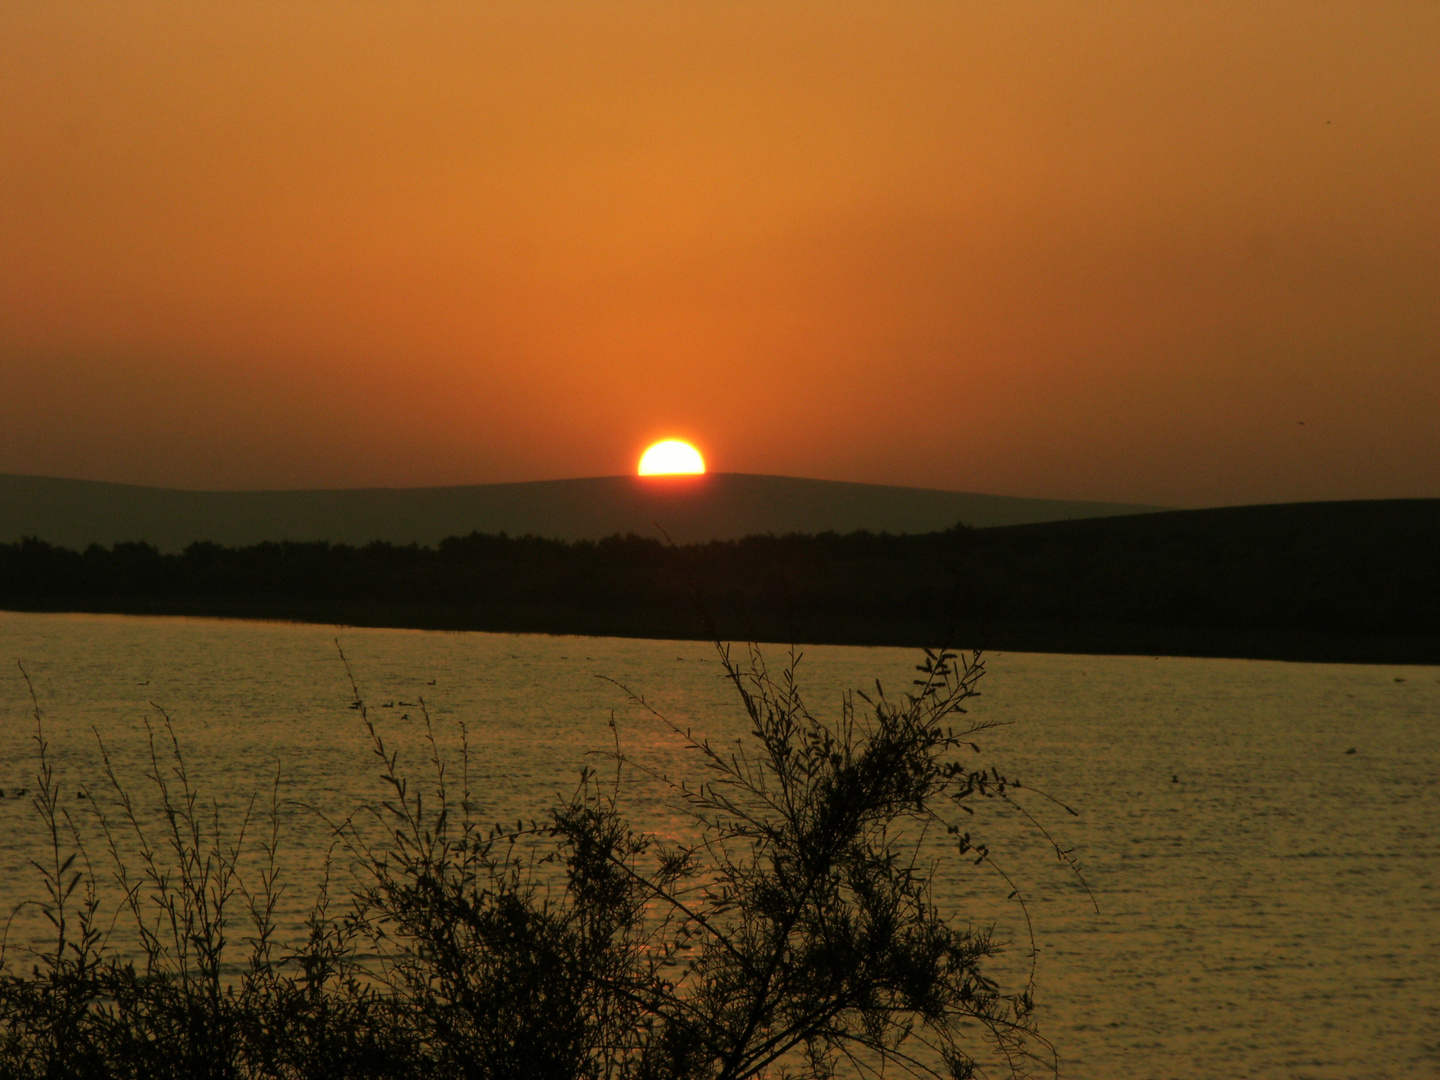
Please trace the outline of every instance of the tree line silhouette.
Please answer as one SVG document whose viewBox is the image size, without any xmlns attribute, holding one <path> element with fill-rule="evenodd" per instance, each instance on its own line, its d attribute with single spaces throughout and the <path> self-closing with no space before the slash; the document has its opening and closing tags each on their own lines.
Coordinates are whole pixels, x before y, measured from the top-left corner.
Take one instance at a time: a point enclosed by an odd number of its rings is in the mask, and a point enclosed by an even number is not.
<svg viewBox="0 0 1440 1080">
<path fill-rule="evenodd" d="M 476 533 L 430 547 L 277 542 L 232 549 L 201 542 L 169 555 L 142 541 L 73 551 L 32 539 L 0 546 L 0 603 L 9 608 L 230 615 L 440 628 L 704 638 L 910 645 L 945 639 L 988 648 L 1436 662 L 1440 651 L 1440 499 L 1265 506 L 1187 511 L 903 536 L 869 533 L 767 536 L 680 546 L 633 535 L 575 542 Z"/>
</svg>

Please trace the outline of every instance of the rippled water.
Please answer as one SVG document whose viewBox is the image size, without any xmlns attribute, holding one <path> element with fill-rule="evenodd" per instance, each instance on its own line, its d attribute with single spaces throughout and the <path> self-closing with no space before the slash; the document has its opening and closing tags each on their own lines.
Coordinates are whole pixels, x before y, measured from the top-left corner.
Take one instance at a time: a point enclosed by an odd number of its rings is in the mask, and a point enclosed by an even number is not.
<svg viewBox="0 0 1440 1080">
<path fill-rule="evenodd" d="M 1100 914 L 1031 833 L 998 821 L 990 833 L 1030 899 L 1040 952 L 1039 1021 L 1060 1050 L 1062 1075 L 1080 1078 L 1289 1077 L 1433 1077 L 1440 1068 L 1440 669 L 1185 659 L 994 654 L 974 716 L 1011 724 L 985 735 L 984 749 L 1010 771 L 1082 811 L 1077 819 L 1037 801 L 1033 807 L 1079 855 Z M 423 696 L 452 754 L 457 721 L 469 727 L 475 789 L 496 818 L 530 817 L 570 792 L 588 752 L 609 747 L 612 712 L 627 750 L 669 770 L 684 770 L 686 756 L 605 677 L 629 686 L 681 722 L 720 738 L 738 732 L 737 710 L 709 647 L 693 643 L 352 629 L 218 621 L 0 613 L 0 789 L 0 906 L 38 896 L 39 879 L 27 865 L 41 839 L 37 816 L 17 789 L 34 787 L 33 719 L 15 658 L 30 672 L 67 792 L 99 782 L 97 732 L 129 785 L 144 791 L 145 726 L 158 704 L 170 714 L 192 777 L 232 826 L 251 792 L 267 792 L 279 764 L 287 806 L 285 859 L 297 913 L 326 843 L 315 813 L 341 814 L 381 793 L 334 641 L 338 636 L 375 717 L 418 774 L 424 761 L 417 701 Z M 904 683 L 916 656 L 905 649 L 807 648 L 800 672 L 813 709 L 831 707 L 844 687 Z M 987 886 L 986 912 L 1003 936 L 1022 937 L 1013 907 Z M 648 827 L 667 829 L 663 809 L 639 792 L 631 809 Z M 953 900 L 976 892 L 968 864 L 958 862 L 945 888 Z M 22 945 L 35 926 L 23 911 L 11 933 Z"/>
</svg>

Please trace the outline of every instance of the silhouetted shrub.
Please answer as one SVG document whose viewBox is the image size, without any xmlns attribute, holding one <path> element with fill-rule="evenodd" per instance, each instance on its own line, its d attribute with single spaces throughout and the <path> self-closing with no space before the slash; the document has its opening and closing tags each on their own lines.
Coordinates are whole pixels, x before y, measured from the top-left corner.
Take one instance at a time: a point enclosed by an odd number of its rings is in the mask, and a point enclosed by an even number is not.
<svg viewBox="0 0 1440 1080">
<path fill-rule="evenodd" d="M 1035 1034 L 1029 983 L 1001 992 L 986 963 L 1000 948 L 988 932 L 939 909 L 926 864 L 934 839 L 1012 888 L 964 825 L 979 803 L 1012 801 L 1014 787 L 996 769 L 977 764 L 976 725 L 960 720 L 984 670 L 977 654 L 927 653 L 909 692 L 850 696 L 829 725 L 807 710 L 795 681 L 796 656 L 773 674 L 753 646 L 741 663 L 720 652 L 750 728 L 746 740 L 722 749 L 650 710 L 702 763 L 698 778 L 650 775 L 616 743 L 612 781 L 587 768 L 572 798 L 541 821 L 482 825 L 476 814 L 468 746 L 447 763 L 425 713 L 430 778 L 413 783 L 371 719 L 357 688 L 354 706 L 381 764 L 386 799 L 328 828 L 358 882 L 333 899 L 327 870 L 302 941 L 277 940 L 279 775 L 268 805 L 226 829 L 192 784 L 168 716 L 151 733 L 148 779 L 163 809 L 163 835 L 153 837 L 105 755 L 106 796 L 87 799 L 139 950 L 122 960 L 107 945 L 101 893 L 51 765 L 37 705 L 37 811 L 48 836 L 48 858 L 36 863 L 55 940 L 26 973 L 0 968 L 0 1077 L 365 1077 L 737 1080 L 755 1076 L 829 1077 L 847 1069 L 968 1077 L 981 1062 L 1016 1075 L 1048 1045 Z M 621 808 L 625 791 L 648 775 L 689 819 L 689 840 L 666 844 L 629 826 Z M 258 871 L 240 869 L 247 834 L 259 829 Z"/>
</svg>

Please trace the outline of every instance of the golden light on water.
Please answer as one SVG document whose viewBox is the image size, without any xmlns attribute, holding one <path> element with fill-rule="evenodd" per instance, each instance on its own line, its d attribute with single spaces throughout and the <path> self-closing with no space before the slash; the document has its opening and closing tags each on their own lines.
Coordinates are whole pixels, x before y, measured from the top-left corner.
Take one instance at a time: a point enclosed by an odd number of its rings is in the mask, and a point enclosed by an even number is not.
<svg viewBox="0 0 1440 1080">
<path fill-rule="evenodd" d="M 703 474 L 706 470 L 704 461 L 698 450 L 686 442 L 671 439 L 659 442 L 648 448 L 641 457 L 638 469 L 639 475 Z"/>
</svg>

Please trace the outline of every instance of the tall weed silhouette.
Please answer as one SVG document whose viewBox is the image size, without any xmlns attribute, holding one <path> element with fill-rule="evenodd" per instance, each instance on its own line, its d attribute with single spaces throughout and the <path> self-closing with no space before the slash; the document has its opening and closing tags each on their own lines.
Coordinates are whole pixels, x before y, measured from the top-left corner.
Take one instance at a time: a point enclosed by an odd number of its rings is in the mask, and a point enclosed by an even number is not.
<svg viewBox="0 0 1440 1080">
<path fill-rule="evenodd" d="M 638 692 L 620 690 L 698 764 L 694 776 L 669 776 L 628 755 L 619 739 L 582 773 L 572 796 L 540 820 L 480 821 L 467 733 L 449 761 L 422 702 L 425 766 L 413 776 L 372 718 L 352 675 L 353 705 L 380 768 L 382 798 L 339 821 L 313 817 L 333 852 L 298 940 L 282 940 L 275 917 L 286 882 L 281 855 L 281 777 L 229 820 L 192 783 L 171 718 L 159 709 L 150 727 L 146 784 L 159 810 L 157 832 L 100 746 L 103 785 L 81 801 L 103 849 L 104 877 L 92 864 L 50 758 L 41 712 L 32 695 L 38 762 L 34 803 L 48 846 L 36 869 L 54 943 L 29 957 L 29 972 L 0 952 L 0 1077 L 379 1077 L 733 1080 L 762 1077 L 1022 1075 L 1055 1057 L 1033 1024 L 1034 952 L 1020 985 L 1001 987 L 991 968 L 1001 946 L 972 912 L 943 910 L 935 893 L 937 858 L 991 876 L 999 890 L 1025 902 L 970 824 L 981 807 L 1008 806 L 1050 837 L 1015 798 L 1016 785 L 983 759 L 966 708 L 985 670 L 979 654 L 927 651 L 904 693 L 854 692 L 829 722 L 809 711 L 797 682 L 798 652 L 773 671 L 758 648 L 716 648 L 748 726 L 744 739 L 718 746 L 655 709 Z M 628 823 L 624 800 L 636 785 L 658 788 L 687 823 L 682 841 L 663 842 Z M 122 919 L 137 946 L 125 952 L 111 938 Z"/>
</svg>

